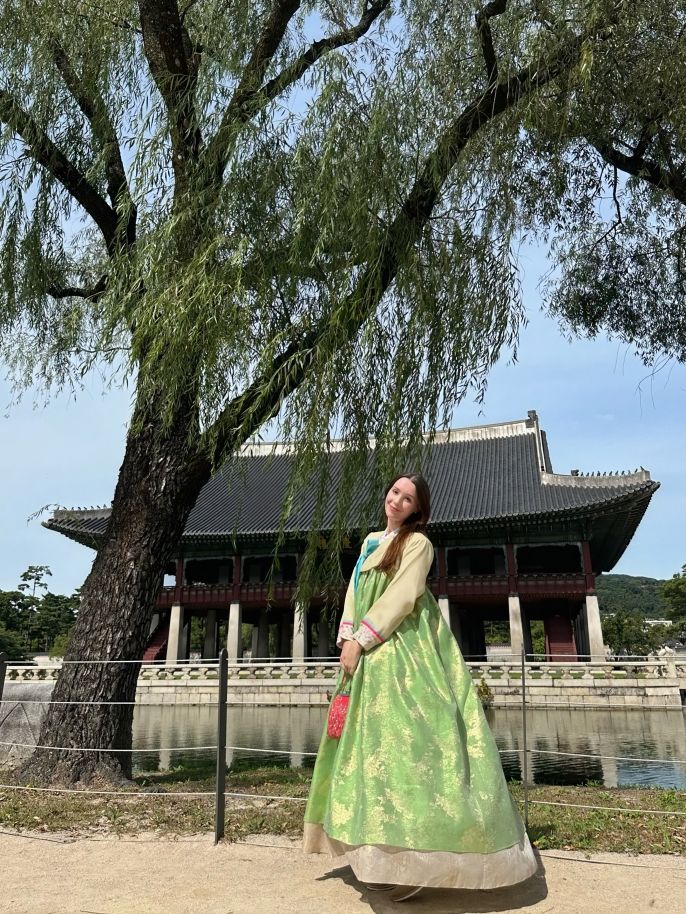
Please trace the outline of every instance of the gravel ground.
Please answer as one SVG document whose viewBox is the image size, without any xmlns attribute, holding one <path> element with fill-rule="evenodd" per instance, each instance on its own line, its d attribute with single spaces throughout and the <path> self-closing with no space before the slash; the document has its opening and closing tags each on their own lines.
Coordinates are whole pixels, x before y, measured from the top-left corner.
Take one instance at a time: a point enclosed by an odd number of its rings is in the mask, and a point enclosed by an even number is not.
<svg viewBox="0 0 686 914">
<path fill-rule="evenodd" d="M 427 890 L 399 906 L 382 893 L 370 892 L 356 882 L 350 869 L 339 859 L 302 855 L 298 840 L 260 835 L 241 843 L 213 845 L 210 834 L 172 840 L 151 835 L 128 839 L 5 833 L 0 833 L 0 907 L 5 914 L 340 914 L 407 912 L 411 914 L 468 914 L 524 911 L 528 914 L 682 914 L 686 892 L 686 857 L 630 855 L 555 851 L 541 851 L 539 874 L 519 886 L 485 892 Z"/>
</svg>

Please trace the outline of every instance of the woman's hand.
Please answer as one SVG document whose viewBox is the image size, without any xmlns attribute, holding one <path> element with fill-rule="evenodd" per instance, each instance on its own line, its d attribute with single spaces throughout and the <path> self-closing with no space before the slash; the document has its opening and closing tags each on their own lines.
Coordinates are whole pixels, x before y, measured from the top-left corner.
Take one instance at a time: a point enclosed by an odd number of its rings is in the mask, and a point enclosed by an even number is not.
<svg viewBox="0 0 686 914">
<path fill-rule="evenodd" d="M 340 662 L 345 673 L 349 675 L 353 675 L 358 665 L 362 650 L 360 644 L 355 640 L 346 640 L 343 645 L 340 658 Z"/>
</svg>

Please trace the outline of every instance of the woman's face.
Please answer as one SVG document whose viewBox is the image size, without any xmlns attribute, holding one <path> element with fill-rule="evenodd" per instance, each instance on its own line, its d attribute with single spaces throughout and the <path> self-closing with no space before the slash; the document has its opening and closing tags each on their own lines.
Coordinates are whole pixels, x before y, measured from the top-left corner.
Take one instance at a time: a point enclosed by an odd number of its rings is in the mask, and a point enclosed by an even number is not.
<svg viewBox="0 0 686 914">
<path fill-rule="evenodd" d="M 394 482 L 386 496 L 385 503 L 385 511 L 390 529 L 395 529 L 401 526 L 407 518 L 418 510 L 418 504 L 415 485 L 409 478 L 402 477 Z"/>
</svg>

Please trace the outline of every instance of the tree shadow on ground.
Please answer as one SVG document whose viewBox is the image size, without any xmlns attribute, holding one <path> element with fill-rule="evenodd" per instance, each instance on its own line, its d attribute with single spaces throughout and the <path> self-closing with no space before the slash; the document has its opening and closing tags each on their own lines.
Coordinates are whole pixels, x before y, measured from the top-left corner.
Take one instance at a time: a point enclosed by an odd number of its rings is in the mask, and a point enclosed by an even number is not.
<svg viewBox="0 0 686 914">
<path fill-rule="evenodd" d="M 517 885 L 482 891 L 475 890 L 426 888 L 416 897 L 404 902 L 402 908 L 388 897 L 387 893 L 371 891 L 357 881 L 350 866 L 337 867 L 320 877 L 318 881 L 338 879 L 358 891 L 362 901 L 367 903 L 374 914 L 399 914 L 400 910 L 411 914 L 486 914 L 490 912 L 509 911 L 520 908 L 525 909 L 536 904 L 548 896 L 544 864 L 537 854 L 538 871 L 527 880 Z"/>
</svg>

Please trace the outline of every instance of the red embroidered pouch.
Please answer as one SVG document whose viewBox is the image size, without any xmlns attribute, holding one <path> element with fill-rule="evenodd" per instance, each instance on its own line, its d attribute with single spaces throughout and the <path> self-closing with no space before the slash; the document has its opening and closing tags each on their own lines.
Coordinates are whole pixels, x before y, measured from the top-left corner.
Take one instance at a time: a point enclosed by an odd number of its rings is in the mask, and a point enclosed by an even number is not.
<svg viewBox="0 0 686 914">
<path fill-rule="evenodd" d="M 327 721 L 327 735 L 331 738 L 337 739 L 341 737 L 348 710 L 350 698 L 350 685 L 348 684 L 342 687 L 341 691 L 336 694 L 332 700 L 329 709 Z"/>
</svg>

